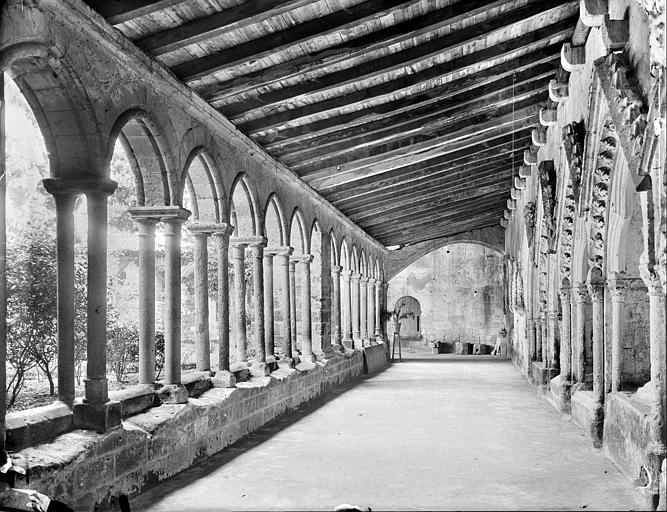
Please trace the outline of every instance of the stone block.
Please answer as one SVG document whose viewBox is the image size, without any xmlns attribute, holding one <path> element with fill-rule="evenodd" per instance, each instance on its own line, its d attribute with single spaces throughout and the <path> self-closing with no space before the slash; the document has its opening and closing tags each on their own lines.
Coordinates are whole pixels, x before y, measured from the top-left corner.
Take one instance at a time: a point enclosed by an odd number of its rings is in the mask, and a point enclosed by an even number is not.
<svg viewBox="0 0 667 512">
<path fill-rule="evenodd" d="M 121 406 L 121 414 L 122 418 L 126 418 L 144 411 L 155 405 L 155 390 L 152 385 L 140 384 L 123 390 L 115 391 L 109 393 L 109 399 L 120 402 Z"/>
<path fill-rule="evenodd" d="M 383 368 L 387 365 L 386 353 L 382 345 L 376 345 L 367 347 L 362 350 L 363 356 L 363 373 L 367 374 L 371 374 L 375 373 Z"/>
<path fill-rule="evenodd" d="M 591 439 L 591 428 L 594 418 L 594 400 L 592 391 L 576 390 L 578 391 L 573 392 L 571 398 L 571 419 L 582 431 L 587 436 Z"/>
<path fill-rule="evenodd" d="M 28 446 L 44 442 L 72 429 L 73 425 L 73 413 L 69 406 L 62 402 L 54 402 L 53 404 L 7 414 L 5 426 L 6 430 L 6 447 L 11 450 L 20 450 Z"/>
<path fill-rule="evenodd" d="M 181 381 L 187 392 L 189 397 L 197 397 L 199 396 L 212 387 L 210 372 L 191 372 L 183 375 Z"/>
<path fill-rule="evenodd" d="M 183 384 L 169 384 L 163 386 L 157 390 L 156 397 L 160 404 L 179 404 L 186 403 L 188 399 L 188 391 Z"/>
<path fill-rule="evenodd" d="M 73 423 L 76 428 L 86 429 L 95 431 L 99 433 L 103 433 L 112 428 L 121 424 L 121 416 L 122 412 L 120 402 L 114 401 L 108 401 L 102 404 L 98 404 L 83 402 L 82 399 L 78 399 L 73 408 Z"/>
</svg>

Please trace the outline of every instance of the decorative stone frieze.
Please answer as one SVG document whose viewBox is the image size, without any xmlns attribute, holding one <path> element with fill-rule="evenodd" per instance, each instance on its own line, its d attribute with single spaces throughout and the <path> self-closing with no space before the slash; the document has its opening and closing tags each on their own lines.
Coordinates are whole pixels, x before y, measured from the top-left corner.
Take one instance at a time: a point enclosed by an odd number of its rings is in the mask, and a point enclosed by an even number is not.
<svg viewBox="0 0 667 512">
<path fill-rule="evenodd" d="M 526 204 L 523 211 L 524 215 L 524 220 L 528 241 L 529 248 L 532 250 L 534 243 L 535 232 L 536 216 L 536 208 L 535 203 L 531 201 Z"/>
<path fill-rule="evenodd" d="M 543 210 L 543 221 L 542 232 L 547 238 L 548 245 L 550 250 L 554 247 L 555 235 L 555 220 L 554 218 L 556 210 L 556 174 L 553 161 L 549 160 L 540 163 L 538 167 L 538 173 L 540 181 L 541 194 Z"/>
<path fill-rule="evenodd" d="M 563 146 L 568 164 L 572 191 L 574 200 L 578 200 L 580 192 L 583 160 L 583 151 L 586 131 L 583 120 L 580 122 L 573 122 L 565 126 L 562 133 L 563 137 Z"/>
</svg>

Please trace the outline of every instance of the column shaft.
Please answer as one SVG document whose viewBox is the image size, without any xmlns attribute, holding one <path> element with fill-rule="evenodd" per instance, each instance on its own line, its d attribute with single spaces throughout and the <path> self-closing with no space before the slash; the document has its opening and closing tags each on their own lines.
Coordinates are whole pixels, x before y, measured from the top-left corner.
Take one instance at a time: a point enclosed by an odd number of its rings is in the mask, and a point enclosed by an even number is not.
<svg viewBox="0 0 667 512">
<path fill-rule="evenodd" d="M 375 327 L 374 334 L 376 338 L 382 337 L 381 316 L 381 312 L 383 308 L 382 301 L 381 290 L 382 284 L 378 279 L 375 283 Z"/>
<path fill-rule="evenodd" d="M 581 385 L 585 383 L 585 323 L 586 303 L 588 295 L 585 285 L 581 284 L 573 288 L 576 306 L 576 331 L 573 343 L 575 348 L 574 353 L 574 363 L 575 381 Z"/>
<path fill-rule="evenodd" d="M 375 311 L 376 307 L 375 294 L 375 280 L 370 278 L 367 286 L 368 308 L 367 307 L 368 338 L 371 339 L 374 337 L 375 329 Z"/>
<path fill-rule="evenodd" d="M 181 226 L 185 219 L 176 217 L 166 217 L 162 219 L 164 224 L 165 252 L 164 260 L 165 274 L 165 307 L 164 325 L 165 329 L 165 375 L 164 382 L 169 385 L 181 383 Z"/>
<path fill-rule="evenodd" d="M 592 436 L 594 446 L 601 447 L 602 441 L 603 418 L 604 412 L 604 397 L 605 393 L 604 384 L 604 289 L 602 282 L 593 281 L 589 280 L 587 284 L 589 293 L 592 299 L 593 355 L 593 393 L 595 402 L 593 415 Z"/>
<path fill-rule="evenodd" d="M 363 347 L 363 342 L 368 339 L 368 278 L 362 275 L 359 280 L 360 316 L 360 339 Z"/>
<path fill-rule="evenodd" d="M 278 270 L 278 277 L 281 281 L 280 290 L 279 306 L 282 314 L 281 334 L 282 342 L 282 357 L 291 361 L 293 357 L 292 345 L 291 314 L 290 274 L 289 267 L 289 260 L 292 249 L 288 248 L 286 251 L 280 252 L 275 256 L 275 264 Z"/>
<path fill-rule="evenodd" d="M 194 237 L 194 278 L 195 312 L 195 354 L 196 370 L 204 372 L 210 372 L 210 338 L 209 329 L 208 260 L 208 239 L 211 233 L 209 232 L 195 232 Z"/>
<path fill-rule="evenodd" d="M 572 370 L 571 361 L 571 311 L 570 288 L 562 288 L 560 293 L 561 297 L 561 315 L 562 313 L 560 340 L 560 370 L 564 381 L 571 381 L 571 374 Z"/>
<path fill-rule="evenodd" d="M 137 219 L 139 246 L 139 384 L 153 384 L 155 380 L 155 364 L 156 360 L 155 347 L 155 272 L 156 268 L 155 253 L 155 229 L 158 219 L 148 218 Z"/>
<path fill-rule="evenodd" d="M 264 300 L 264 289 L 263 250 L 263 243 L 253 243 L 249 245 L 251 254 L 252 262 L 253 293 L 254 333 L 255 363 L 266 364 L 265 337 Z"/>
<path fill-rule="evenodd" d="M 87 296 L 87 377 L 85 381 L 85 400 L 89 403 L 105 403 L 108 399 L 108 392 L 106 376 L 106 324 L 107 262 L 107 205 L 108 193 L 103 191 L 87 192 L 88 228 L 88 266 L 87 279 L 88 285 Z"/>
<path fill-rule="evenodd" d="M 350 287 L 351 291 L 351 312 L 352 328 L 353 348 L 357 348 L 362 345 L 361 341 L 360 320 L 360 274 L 355 273 L 351 275 Z"/>
<path fill-rule="evenodd" d="M 548 319 L 545 313 L 540 320 L 540 326 L 542 331 L 541 335 L 542 345 L 542 361 L 545 368 L 550 367 L 549 347 L 548 324 Z"/>
<path fill-rule="evenodd" d="M 297 327 L 296 294 L 296 260 L 290 259 L 289 262 L 289 303 L 290 313 L 289 317 L 290 323 L 290 337 L 292 344 L 292 353 L 296 352 L 297 342 Z"/>
<path fill-rule="evenodd" d="M 616 392 L 622 390 L 622 376 L 623 312 L 625 299 L 627 291 L 627 280 L 621 275 L 624 273 L 613 273 L 606 282 L 611 295 L 612 324 L 611 329 L 611 341 L 612 345 L 611 352 L 611 391 Z"/>
<path fill-rule="evenodd" d="M 332 345 L 339 350 L 342 348 L 341 317 L 341 300 L 340 275 L 342 267 L 333 264 L 331 267 L 332 291 L 332 311 L 331 315 L 332 335 Z"/>
<path fill-rule="evenodd" d="M 229 324 L 229 271 L 228 267 L 229 259 L 229 233 L 231 230 L 225 226 L 222 230 L 214 233 L 217 244 L 218 276 L 217 314 L 218 328 L 219 352 L 219 371 L 230 371 L 230 347 Z"/>
<path fill-rule="evenodd" d="M 313 361 L 311 321 L 311 295 L 310 272 L 310 263 L 311 257 L 307 256 L 298 263 L 301 268 L 302 278 L 301 294 L 302 310 L 301 334 L 302 338 L 301 357 L 302 361 Z"/>
<path fill-rule="evenodd" d="M 234 287 L 235 323 L 236 363 L 247 364 L 247 341 L 246 318 L 246 293 L 245 270 L 245 244 L 235 244 L 231 246 L 231 257 L 233 266 L 234 278 L 233 289 Z"/>
<path fill-rule="evenodd" d="M 341 270 L 341 311 L 343 343 L 348 347 L 353 348 L 352 331 L 351 298 L 351 288 L 350 284 L 351 280 L 351 271 L 347 269 Z"/>
<path fill-rule="evenodd" d="M 274 278 L 273 269 L 273 262 L 274 254 L 265 251 L 263 256 L 264 260 L 263 265 L 264 295 L 264 318 L 265 326 L 264 330 L 265 338 L 264 342 L 266 357 L 274 356 L 275 352 L 274 339 L 274 287 L 273 282 Z"/>
</svg>

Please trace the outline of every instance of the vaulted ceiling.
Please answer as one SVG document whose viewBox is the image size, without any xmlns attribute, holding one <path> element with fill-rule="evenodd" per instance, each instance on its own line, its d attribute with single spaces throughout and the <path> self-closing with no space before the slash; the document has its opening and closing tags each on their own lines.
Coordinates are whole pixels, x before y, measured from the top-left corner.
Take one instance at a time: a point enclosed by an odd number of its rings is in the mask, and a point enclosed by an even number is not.
<svg viewBox="0 0 667 512">
<path fill-rule="evenodd" d="M 514 178 L 523 162 L 523 150 L 531 144 L 531 131 L 538 123 L 538 110 L 549 102 L 548 81 L 560 73 L 560 47 L 571 40 L 578 22 L 578 0 L 241 0 L 88 0 L 88 4 L 141 48 L 159 60 L 179 78 L 234 123 L 242 131 L 365 230 L 387 246 L 415 243 L 497 224 L 502 217 Z"/>
</svg>

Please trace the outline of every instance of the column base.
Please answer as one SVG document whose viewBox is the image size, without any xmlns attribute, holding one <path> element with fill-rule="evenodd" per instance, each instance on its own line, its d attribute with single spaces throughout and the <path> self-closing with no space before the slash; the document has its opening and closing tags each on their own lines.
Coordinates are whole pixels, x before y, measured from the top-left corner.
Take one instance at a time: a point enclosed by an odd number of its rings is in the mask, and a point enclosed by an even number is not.
<svg viewBox="0 0 667 512">
<path fill-rule="evenodd" d="M 103 433 L 112 428 L 121 424 L 122 411 L 120 402 L 110 400 L 104 403 L 95 403 L 85 402 L 81 399 L 77 399 L 73 407 L 73 423 L 75 427 L 88 430 L 93 430 L 99 433 Z"/>
<path fill-rule="evenodd" d="M 561 383 L 560 398 L 561 412 L 569 415 L 571 412 L 571 400 L 572 382 L 568 380 L 563 380 Z"/>
<path fill-rule="evenodd" d="M 267 377 L 270 373 L 270 369 L 268 365 L 264 362 L 253 362 L 251 365 L 249 370 L 252 377 Z"/>
<path fill-rule="evenodd" d="M 187 403 L 188 399 L 188 392 L 186 388 L 183 384 L 166 384 L 156 391 L 157 400 L 162 404 L 174 404 Z"/>
<path fill-rule="evenodd" d="M 238 362 L 231 365 L 230 371 L 233 373 L 237 383 L 240 382 L 247 381 L 250 377 L 250 371 L 246 363 L 242 362 Z"/>
<path fill-rule="evenodd" d="M 295 358 L 282 356 L 278 361 L 278 368 L 292 369 L 295 367 L 296 363 Z"/>
<path fill-rule="evenodd" d="M 233 373 L 225 370 L 220 371 L 216 372 L 215 376 L 210 380 L 214 388 L 234 388 L 236 384 L 236 379 Z"/>
<path fill-rule="evenodd" d="M 299 362 L 302 363 L 311 363 L 316 361 L 316 359 L 315 355 L 311 353 L 312 354 L 301 354 L 299 357 Z"/>
<path fill-rule="evenodd" d="M 600 403 L 596 402 L 594 406 L 591 424 L 591 437 L 593 444 L 594 448 L 601 448 L 602 446 L 603 433 L 604 421 L 604 405 Z"/>
</svg>

